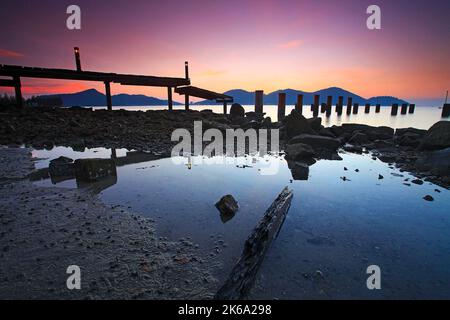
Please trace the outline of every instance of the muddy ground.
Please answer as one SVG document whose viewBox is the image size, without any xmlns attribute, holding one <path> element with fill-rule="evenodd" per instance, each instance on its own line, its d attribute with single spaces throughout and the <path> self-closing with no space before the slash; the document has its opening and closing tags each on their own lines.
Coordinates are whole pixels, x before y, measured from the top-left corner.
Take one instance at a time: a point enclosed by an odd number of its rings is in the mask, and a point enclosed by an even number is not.
<svg viewBox="0 0 450 320">
<path fill-rule="evenodd" d="M 219 285 L 212 275 L 218 264 L 198 254 L 198 247 L 187 239 L 182 239 L 178 242 L 164 241 L 158 237 L 154 222 L 120 207 L 107 207 L 93 194 L 86 190 L 76 189 L 44 188 L 35 186 L 25 177 L 34 167 L 29 150 L 0 148 L 0 299 L 207 299 L 212 297 Z M 81 290 L 68 290 L 66 283 L 69 276 L 66 272 L 69 265 L 78 265 L 81 270 Z"/>
</svg>

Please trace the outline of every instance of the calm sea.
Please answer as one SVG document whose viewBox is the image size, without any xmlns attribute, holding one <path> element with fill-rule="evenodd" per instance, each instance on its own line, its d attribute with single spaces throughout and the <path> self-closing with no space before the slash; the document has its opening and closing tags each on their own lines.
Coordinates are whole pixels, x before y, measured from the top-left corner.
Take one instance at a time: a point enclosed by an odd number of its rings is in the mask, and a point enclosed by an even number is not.
<svg viewBox="0 0 450 320">
<path fill-rule="evenodd" d="M 344 123 L 355 123 L 366 124 L 376 126 L 388 126 L 394 128 L 398 128 L 413 127 L 423 129 L 427 129 L 439 120 L 449 120 L 449 118 L 442 119 L 441 114 L 442 110 L 438 107 L 416 107 L 414 114 L 401 115 L 399 110 L 397 116 L 391 116 L 391 106 L 382 107 L 380 113 L 375 113 L 375 107 L 372 106 L 369 114 L 364 114 L 364 106 L 360 106 L 358 114 L 345 115 L 345 105 L 343 115 L 339 116 L 335 113 L 335 108 L 333 105 L 333 111 L 330 117 L 326 117 L 324 113 L 319 116 L 323 118 L 322 123 L 326 127 L 334 125 L 340 125 Z M 168 106 L 155 106 L 129 107 L 114 106 L 114 110 L 123 109 L 134 111 L 159 110 L 165 110 Z M 215 105 L 206 105 L 202 106 L 196 105 L 189 107 L 193 110 L 202 110 L 209 109 L 217 113 L 223 113 L 223 106 Z M 277 106 L 273 105 L 268 105 L 263 107 L 267 117 L 271 117 L 272 121 L 277 121 Z M 304 106 L 303 111 L 303 115 L 308 118 L 313 116 L 309 106 Z M 254 106 L 246 105 L 244 107 L 247 112 L 254 111 Z M 286 114 L 290 113 L 294 106 L 286 106 Z M 174 106 L 174 110 L 183 110 L 185 106 Z M 107 107 L 96 107 L 93 109 L 103 109 Z"/>
</svg>

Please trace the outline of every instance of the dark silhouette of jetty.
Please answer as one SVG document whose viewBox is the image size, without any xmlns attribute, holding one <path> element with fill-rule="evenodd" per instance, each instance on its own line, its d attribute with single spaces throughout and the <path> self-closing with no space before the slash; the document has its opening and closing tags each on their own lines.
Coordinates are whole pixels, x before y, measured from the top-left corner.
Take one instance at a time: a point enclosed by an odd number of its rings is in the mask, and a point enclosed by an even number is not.
<svg viewBox="0 0 450 320">
<path fill-rule="evenodd" d="M 74 47 L 74 52 L 75 56 L 76 70 L 29 67 L 9 65 L 0 65 L 0 76 L 12 77 L 9 79 L 0 79 L 0 86 L 15 88 L 16 103 L 20 107 L 24 106 L 21 88 L 21 78 L 40 78 L 66 80 L 95 81 L 105 83 L 106 104 L 109 110 L 112 110 L 112 101 L 110 83 L 117 83 L 123 85 L 144 86 L 167 87 L 168 93 L 168 107 L 171 111 L 173 106 L 172 93 L 173 88 L 180 90 L 183 86 L 183 91 L 175 91 L 181 94 L 185 95 L 185 109 L 189 110 L 189 97 L 192 96 L 204 99 L 214 99 L 218 102 L 222 102 L 226 105 L 227 102 L 232 102 L 234 98 L 222 94 L 190 86 L 189 71 L 188 62 L 185 62 L 185 78 L 151 76 L 128 74 L 107 73 L 103 72 L 83 71 L 81 67 L 80 51 L 78 47 Z"/>
</svg>

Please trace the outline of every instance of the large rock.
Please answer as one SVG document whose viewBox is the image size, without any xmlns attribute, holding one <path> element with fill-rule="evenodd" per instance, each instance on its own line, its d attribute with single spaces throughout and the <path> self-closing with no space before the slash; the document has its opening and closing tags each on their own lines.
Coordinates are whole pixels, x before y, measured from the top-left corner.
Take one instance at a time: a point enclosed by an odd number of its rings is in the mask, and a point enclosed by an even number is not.
<svg viewBox="0 0 450 320">
<path fill-rule="evenodd" d="M 427 130 L 413 128 L 411 127 L 407 128 L 402 128 L 396 129 L 395 134 L 396 137 L 400 137 L 406 134 L 414 134 L 418 136 L 423 137 L 427 132 Z"/>
<path fill-rule="evenodd" d="M 351 144 L 363 144 L 369 141 L 369 138 L 367 134 L 360 132 L 355 132 L 349 140 L 348 142 Z"/>
<path fill-rule="evenodd" d="M 78 159 L 74 161 L 75 169 L 75 173 L 77 180 L 88 182 L 92 182 L 101 180 L 110 176 L 117 176 L 116 166 L 114 161 L 111 159 Z"/>
<path fill-rule="evenodd" d="M 450 121 L 439 121 L 432 126 L 424 137 L 420 145 L 420 149 L 429 150 L 435 150 L 442 149 L 450 147 Z"/>
<path fill-rule="evenodd" d="M 233 103 L 230 109 L 230 114 L 232 118 L 241 118 L 245 117 L 245 110 L 241 105 L 237 103 Z"/>
<path fill-rule="evenodd" d="M 308 180 L 309 174 L 309 168 L 308 164 L 300 162 L 294 161 L 288 161 L 288 167 L 290 170 L 294 181 L 295 180 Z"/>
<path fill-rule="evenodd" d="M 424 171 L 430 171 L 432 174 L 440 176 L 450 176 L 450 147 L 442 150 L 429 152 L 422 154 L 416 161 L 415 165 L 419 170 Z"/>
<path fill-rule="evenodd" d="M 335 150 L 341 145 L 341 141 L 337 139 L 324 136 L 308 134 L 303 134 L 296 136 L 289 141 L 289 144 L 294 144 L 299 143 L 306 144 L 310 146 L 314 149 L 330 149 Z"/>
<path fill-rule="evenodd" d="M 416 147 L 420 145 L 421 141 L 421 137 L 420 135 L 413 132 L 406 132 L 396 138 L 396 143 L 398 143 L 398 145 L 403 146 Z"/>
<path fill-rule="evenodd" d="M 303 133 L 314 133 L 314 132 L 306 118 L 294 109 L 289 116 L 286 117 L 285 122 L 285 128 L 287 137 L 290 138 L 299 135 Z"/>
<path fill-rule="evenodd" d="M 317 132 L 321 130 L 322 128 L 322 124 L 321 126 L 322 120 L 322 118 L 320 117 L 315 117 L 307 119 L 307 120 L 313 130 L 317 131 Z"/>
<path fill-rule="evenodd" d="M 58 158 L 50 161 L 49 168 L 49 172 L 51 177 L 69 177 L 74 176 L 75 171 L 74 168 L 73 159 L 66 157 L 62 156 Z"/>
<path fill-rule="evenodd" d="M 393 138 L 394 133 L 394 129 L 389 127 L 383 126 L 377 127 L 361 124 L 343 124 L 341 129 L 345 132 L 349 133 L 353 133 L 354 131 L 358 131 L 367 135 L 370 140 L 374 140 L 379 139 L 383 140 L 385 139 L 389 139 Z"/>
<path fill-rule="evenodd" d="M 239 207 L 237 202 L 232 195 L 226 195 L 221 198 L 215 205 L 218 210 L 219 210 L 221 214 L 226 215 L 233 215 L 238 211 Z"/>
<path fill-rule="evenodd" d="M 286 145 L 285 150 L 287 160 L 288 159 L 298 160 L 305 159 L 309 159 L 313 157 L 314 157 L 314 151 L 311 146 L 301 143 L 297 143 L 293 144 L 290 144 Z"/>
</svg>

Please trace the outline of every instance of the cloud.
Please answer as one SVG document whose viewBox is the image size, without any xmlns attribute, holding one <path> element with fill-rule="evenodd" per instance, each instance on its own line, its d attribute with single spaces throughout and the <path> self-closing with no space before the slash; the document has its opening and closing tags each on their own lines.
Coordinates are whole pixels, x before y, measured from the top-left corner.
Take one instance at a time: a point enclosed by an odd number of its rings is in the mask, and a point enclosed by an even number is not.
<svg viewBox="0 0 450 320">
<path fill-rule="evenodd" d="M 286 49 L 290 49 L 298 47 L 302 45 L 303 43 L 303 41 L 298 39 L 294 40 L 292 40 L 278 45 L 279 48 Z"/>
<path fill-rule="evenodd" d="M 0 48 L 0 57 L 15 58 L 20 58 L 24 56 L 22 53 L 17 52 Z"/>
</svg>

